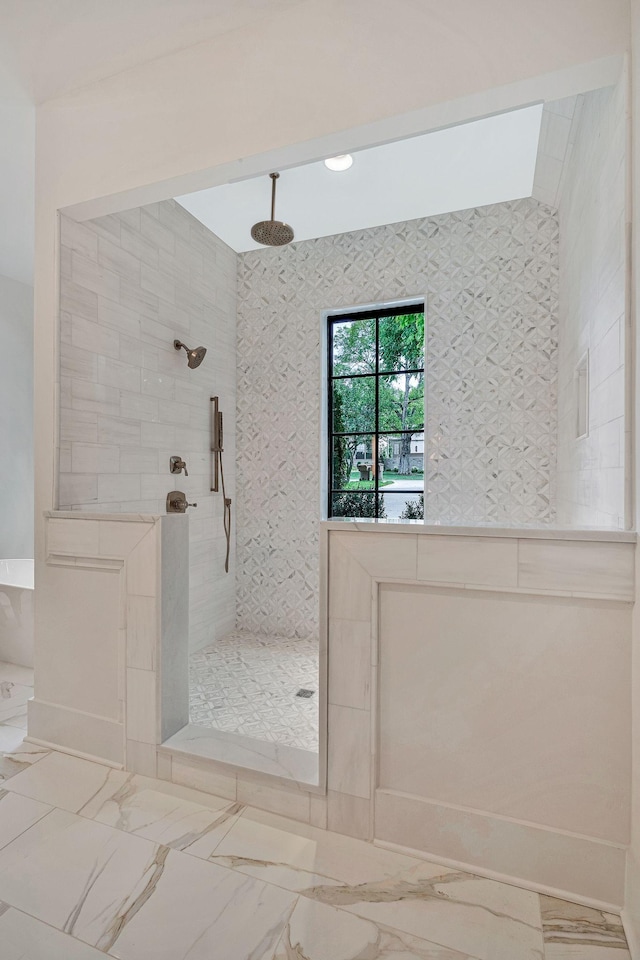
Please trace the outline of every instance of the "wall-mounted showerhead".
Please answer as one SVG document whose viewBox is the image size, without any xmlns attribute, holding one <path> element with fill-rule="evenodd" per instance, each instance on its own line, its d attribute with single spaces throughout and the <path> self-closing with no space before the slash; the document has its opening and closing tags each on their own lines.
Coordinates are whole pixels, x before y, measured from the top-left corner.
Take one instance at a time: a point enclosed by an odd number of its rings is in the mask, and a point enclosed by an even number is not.
<svg viewBox="0 0 640 960">
<path fill-rule="evenodd" d="M 190 350 L 186 345 L 176 338 L 174 341 L 174 348 L 177 350 L 184 348 L 187 354 L 188 364 L 189 368 L 195 369 L 201 364 L 207 352 L 205 347 L 201 346 Z"/>
<path fill-rule="evenodd" d="M 276 180 L 280 177 L 278 173 L 271 173 L 272 185 L 271 219 L 254 224 L 251 230 L 251 235 L 253 240 L 263 245 L 272 246 L 281 246 L 290 243 L 294 238 L 294 231 L 288 224 L 274 219 L 275 215 Z"/>
</svg>

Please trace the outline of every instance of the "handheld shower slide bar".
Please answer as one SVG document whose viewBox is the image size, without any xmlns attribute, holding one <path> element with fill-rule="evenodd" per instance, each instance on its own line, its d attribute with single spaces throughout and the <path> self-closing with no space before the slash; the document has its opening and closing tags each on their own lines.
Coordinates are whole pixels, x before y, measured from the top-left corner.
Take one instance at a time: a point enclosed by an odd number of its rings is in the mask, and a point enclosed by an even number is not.
<svg viewBox="0 0 640 960">
<path fill-rule="evenodd" d="M 211 492 L 218 492 L 220 481 L 222 489 L 224 505 L 224 529 L 226 540 L 225 572 L 229 572 L 230 543 L 231 535 L 231 510 L 232 500 L 226 496 L 223 463 L 223 415 L 219 408 L 219 398 L 217 396 L 209 398 L 212 404 L 211 451 L 213 455 Z"/>
<path fill-rule="evenodd" d="M 214 455 L 213 460 L 213 472 L 211 488 L 211 492 L 219 492 L 219 461 L 217 455 L 223 453 L 223 417 L 222 413 L 219 409 L 219 398 L 216 396 L 209 398 L 212 404 L 211 435 L 211 451 Z"/>
</svg>

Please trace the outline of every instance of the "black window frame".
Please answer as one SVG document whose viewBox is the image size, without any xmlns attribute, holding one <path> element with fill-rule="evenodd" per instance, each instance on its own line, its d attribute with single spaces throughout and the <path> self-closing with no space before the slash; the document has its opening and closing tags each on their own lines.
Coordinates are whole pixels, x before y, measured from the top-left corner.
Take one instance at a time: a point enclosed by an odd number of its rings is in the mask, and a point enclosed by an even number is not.
<svg viewBox="0 0 640 960">
<path fill-rule="evenodd" d="M 379 449 L 379 437 L 384 436 L 400 436 L 404 434 L 414 435 L 421 431 L 423 435 L 423 450 L 425 425 L 423 407 L 423 424 L 421 429 L 401 430 L 379 430 L 379 382 L 381 377 L 402 374 L 424 374 L 425 367 L 403 370 L 381 370 L 379 363 L 379 328 L 380 320 L 396 316 L 425 313 L 424 300 L 401 305 L 351 311 L 327 316 L 327 382 L 328 404 L 327 441 L 328 469 L 327 498 L 328 504 L 327 515 L 330 519 L 334 516 L 332 510 L 334 495 L 345 494 L 355 494 L 364 498 L 368 495 L 373 497 L 374 509 L 374 519 L 378 519 L 379 497 L 384 495 L 384 488 L 379 489 L 379 471 L 375 469 L 374 480 L 374 489 L 360 492 L 333 488 L 333 472 L 334 440 L 338 437 L 362 437 L 364 441 L 373 439 L 372 454 Z M 334 432 L 333 385 L 335 381 L 360 378 L 375 377 L 375 408 L 374 429 L 368 432 L 356 431 Z M 375 370 L 371 372 L 334 375 L 333 362 L 334 328 L 341 323 L 371 320 L 375 320 Z M 415 490 L 408 490 L 397 489 L 387 495 L 415 494 Z"/>
</svg>

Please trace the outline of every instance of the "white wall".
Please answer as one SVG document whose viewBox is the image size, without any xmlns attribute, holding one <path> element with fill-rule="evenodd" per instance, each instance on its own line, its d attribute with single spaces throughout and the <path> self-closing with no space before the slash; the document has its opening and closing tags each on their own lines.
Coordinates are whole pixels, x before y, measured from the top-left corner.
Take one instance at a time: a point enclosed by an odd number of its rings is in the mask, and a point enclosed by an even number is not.
<svg viewBox="0 0 640 960">
<path fill-rule="evenodd" d="M 629 796 L 629 664 L 630 604 L 433 589 L 385 584 L 380 593 L 380 729 L 379 786 L 445 804 L 454 804 L 623 844 L 628 842 Z"/>
<path fill-rule="evenodd" d="M 636 555 L 636 599 L 632 624 L 632 655 L 631 674 L 632 696 L 632 771 L 631 794 L 631 841 L 627 859 L 627 873 L 623 919 L 632 954 L 633 960 L 640 958 L 640 556 Z M 638 335 L 640 303 L 639 297 L 640 251 L 637 234 L 640 224 L 640 0 L 631 0 L 633 55 L 631 61 L 632 153 L 632 212 L 633 234 L 632 257 L 632 309 L 631 318 L 635 342 L 634 367 L 634 449 L 635 485 L 631 492 L 637 529 L 640 504 L 640 449 L 637 426 L 640 422 L 640 339 Z"/>
<path fill-rule="evenodd" d="M 0 223 L 4 224 L 0 236 L 0 275 L 7 276 L 29 285 L 33 285 L 34 229 L 35 117 L 36 110 L 29 97 L 12 76 L 6 65 L 0 62 L 0 183 Z"/>
<path fill-rule="evenodd" d="M 243 629 L 287 636 L 315 636 L 318 630 L 318 518 L 327 505 L 320 498 L 321 454 L 318 441 L 325 389 L 321 381 L 323 311 L 410 297 L 426 298 L 426 364 L 425 515 L 428 523 L 452 524 L 548 525 L 554 521 L 558 264 L 558 222 L 554 211 L 530 198 L 297 243 L 284 248 L 246 252 L 238 258 L 238 624 Z"/>
<path fill-rule="evenodd" d="M 560 237 L 560 300 L 558 398 L 558 520 L 561 525 L 585 525 L 623 529 L 625 525 L 625 431 L 628 427 L 625 415 L 625 346 L 627 335 L 626 295 L 627 279 L 627 130 L 626 79 L 615 86 L 584 94 L 574 119 L 577 128 L 559 205 Z M 578 386 L 575 369 L 587 351 L 589 371 L 588 436 L 577 439 Z"/>
<path fill-rule="evenodd" d="M 61 508 L 109 512 L 165 514 L 167 492 L 178 489 L 199 506 L 189 509 L 190 547 L 190 648 L 197 649 L 232 630 L 235 624 L 235 550 L 232 542 L 230 573 L 224 574 L 223 494 L 210 492 L 212 472 L 210 448 L 211 395 L 218 395 L 225 418 L 225 475 L 228 496 L 235 502 L 235 386 L 236 254 L 175 202 L 171 200 L 80 224 L 63 216 L 61 220 L 61 329 L 60 474 L 59 503 Z M 189 369 L 185 351 L 175 352 L 173 339 L 184 340 L 189 347 L 204 345 L 208 352 L 199 368 Z M 168 460 L 174 454 L 186 460 L 189 475 L 171 475 Z"/>
<path fill-rule="evenodd" d="M 2 493 L 0 508 L 0 558 L 30 558 L 34 556 L 34 521 L 33 390 L 33 288 L 24 284 L 0 275 L 0 439 L 3 453 L 0 459 L 0 489 Z"/>
<path fill-rule="evenodd" d="M 630 843 L 627 854 L 625 896 L 623 914 L 623 921 L 633 960 L 639 960 L 640 956 L 640 575 L 640 552 L 636 549 L 636 592 L 632 623 L 631 680 L 631 774 Z"/>
</svg>

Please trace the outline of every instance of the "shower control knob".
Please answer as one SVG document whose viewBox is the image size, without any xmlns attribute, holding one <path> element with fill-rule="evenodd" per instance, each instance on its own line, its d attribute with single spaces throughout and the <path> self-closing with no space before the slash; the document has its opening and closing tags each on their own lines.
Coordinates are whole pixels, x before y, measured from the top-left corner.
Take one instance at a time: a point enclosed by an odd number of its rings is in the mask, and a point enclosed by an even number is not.
<svg viewBox="0 0 640 960">
<path fill-rule="evenodd" d="M 172 491 L 167 495 L 166 506 L 166 512 L 184 514 L 188 507 L 197 507 L 197 503 L 188 503 L 184 493 L 180 491 Z"/>
</svg>

